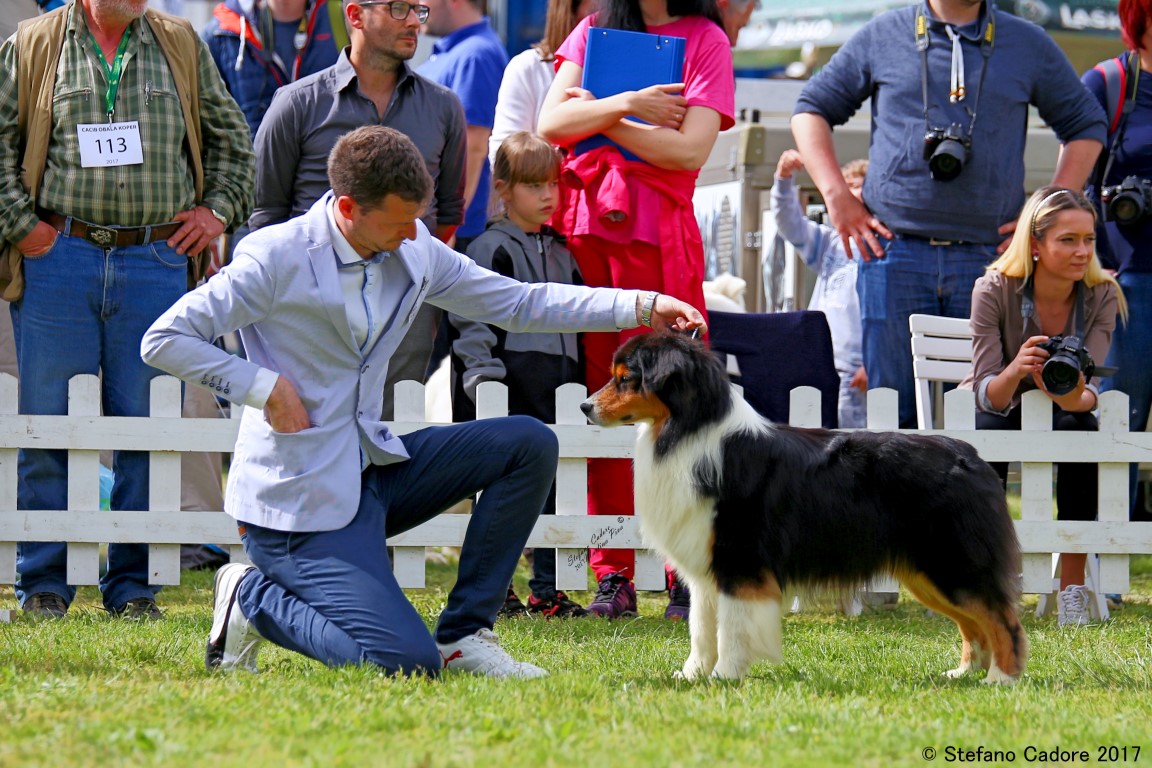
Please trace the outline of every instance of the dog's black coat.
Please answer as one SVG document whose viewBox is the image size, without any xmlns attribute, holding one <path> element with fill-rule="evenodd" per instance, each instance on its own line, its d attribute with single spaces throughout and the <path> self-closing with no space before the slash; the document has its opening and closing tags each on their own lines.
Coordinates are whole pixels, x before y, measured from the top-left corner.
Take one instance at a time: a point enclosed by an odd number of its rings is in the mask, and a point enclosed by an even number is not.
<svg viewBox="0 0 1152 768">
<path fill-rule="evenodd" d="M 721 479 L 708 459 L 698 461 L 693 482 L 701 495 L 714 500 L 713 575 L 722 593 L 762 582 L 766 573 L 773 574 L 781 586 L 853 586 L 881 572 L 922 573 L 955 605 L 974 598 L 993 610 L 1014 606 L 1018 598 L 1019 547 L 998 475 L 968 444 L 941 436 L 806 429 L 777 425 L 766 431 L 735 428 L 721 436 Z M 721 362 L 700 343 L 681 336 L 648 335 L 622 348 L 616 360 L 637 380 L 634 385 L 655 395 L 671 412 L 655 440 L 655 463 L 698 433 L 716 426 L 733 411 L 734 395 Z"/>
</svg>

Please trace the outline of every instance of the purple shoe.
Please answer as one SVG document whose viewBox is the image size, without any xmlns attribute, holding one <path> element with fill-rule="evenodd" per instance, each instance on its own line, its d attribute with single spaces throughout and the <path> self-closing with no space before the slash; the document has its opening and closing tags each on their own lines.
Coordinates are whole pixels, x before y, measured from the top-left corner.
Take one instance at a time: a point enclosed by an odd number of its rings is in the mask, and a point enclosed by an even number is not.
<svg viewBox="0 0 1152 768">
<path fill-rule="evenodd" d="M 665 619 L 676 621 L 687 621 L 690 613 L 690 592 L 688 587 L 677 578 L 673 582 L 669 589 L 669 602 L 664 614 Z"/>
<path fill-rule="evenodd" d="M 619 573 L 612 573 L 600 580 L 594 600 L 587 607 L 587 613 L 611 619 L 636 617 L 637 613 L 637 608 L 635 587 L 629 579 Z"/>
</svg>

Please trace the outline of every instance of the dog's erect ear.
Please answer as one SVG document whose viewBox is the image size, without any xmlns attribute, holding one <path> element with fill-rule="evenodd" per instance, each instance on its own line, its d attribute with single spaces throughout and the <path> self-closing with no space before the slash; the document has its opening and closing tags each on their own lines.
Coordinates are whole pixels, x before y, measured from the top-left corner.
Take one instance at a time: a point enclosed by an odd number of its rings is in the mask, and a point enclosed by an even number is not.
<svg viewBox="0 0 1152 768">
<path fill-rule="evenodd" d="M 698 375 L 699 351 L 695 348 L 697 343 L 678 334 L 663 334 L 659 340 L 654 338 L 652 343 L 643 346 L 644 359 L 640 361 L 642 368 L 642 385 L 644 389 L 653 393 L 667 406 L 674 416 L 692 407 L 693 392 L 697 390 L 693 383 Z"/>
<path fill-rule="evenodd" d="M 678 361 L 684 356 L 672 334 L 664 333 L 645 335 L 632 350 L 630 369 L 640 374 L 643 389 L 660 396 L 669 384 L 669 380 L 677 375 L 679 368 Z"/>
<path fill-rule="evenodd" d="M 731 408 L 730 385 L 723 362 L 704 343 L 682 334 L 670 333 L 659 338 L 652 334 L 635 350 L 645 356 L 635 361 L 640 367 L 643 389 L 652 393 L 664 403 L 674 420 L 691 415 L 692 422 L 709 422 L 720 418 Z"/>
</svg>

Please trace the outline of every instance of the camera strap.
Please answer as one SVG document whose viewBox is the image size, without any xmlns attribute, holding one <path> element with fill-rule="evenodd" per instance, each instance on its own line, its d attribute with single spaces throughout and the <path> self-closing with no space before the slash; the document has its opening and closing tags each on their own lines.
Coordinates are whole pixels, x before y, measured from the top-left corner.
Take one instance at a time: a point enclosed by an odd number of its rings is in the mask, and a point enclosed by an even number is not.
<svg viewBox="0 0 1152 768">
<path fill-rule="evenodd" d="M 982 62 L 979 78 L 971 109 L 963 107 L 970 117 L 968 131 L 968 138 L 972 137 L 976 120 L 979 103 L 988 67 L 988 61 L 993 51 L 995 34 L 995 7 L 991 2 L 986 5 L 987 19 L 985 31 L 980 43 Z M 933 130 L 929 116 L 930 108 L 928 90 L 928 50 L 930 43 L 929 26 L 930 22 L 922 6 L 918 9 L 915 24 L 915 42 L 921 58 L 921 76 L 923 111 L 926 130 Z M 957 63 L 956 56 L 962 56 L 958 43 L 959 38 L 949 24 L 945 26 L 953 43 L 953 57 L 951 77 L 955 82 L 958 71 L 962 76 L 963 68 L 962 60 Z M 967 91 L 961 86 L 954 85 L 949 98 L 954 102 L 965 101 Z"/>
<path fill-rule="evenodd" d="M 1021 290 L 1021 313 L 1024 321 L 1024 325 L 1022 342 L 1027 340 L 1028 336 L 1027 325 L 1030 320 L 1043 334 L 1043 330 L 1036 321 L 1036 315 L 1034 295 L 1034 274 L 1029 274 L 1025 281 Z M 1084 341 L 1084 314 L 1085 292 L 1083 281 L 1077 281 L 1075 302 L 1073 312 L 1073 335 Z"/>
</svg>

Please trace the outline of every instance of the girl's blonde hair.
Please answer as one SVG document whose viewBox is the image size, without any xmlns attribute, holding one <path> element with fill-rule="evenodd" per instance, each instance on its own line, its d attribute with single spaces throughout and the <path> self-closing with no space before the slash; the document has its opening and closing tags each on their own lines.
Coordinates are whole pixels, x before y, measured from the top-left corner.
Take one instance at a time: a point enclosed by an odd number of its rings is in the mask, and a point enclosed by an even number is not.
<svg viewBox="0 0 1152 768">
<path fill-rule="evenodd" d="M 560 153 L 554 146 L 542 138 L 528 131 L 519 131 L 510 135 L 502 141 L 494 157 L 492 172 L 492 182 L 501 181 L 509 186 L 517 184 L 546 182 L 559 178 L 562 160 Z"/>
<path fill-rule="evenodd" d="M 1033 267 L 1032 255 L 1034 243 L 1043 239 L 1049 230 L 1055 225 L 1057 217 L 1061 212 L 1069 210 L 1082 210 L 1091 214 L 1095 224 L 1096 212 L 1092 203 L 1082 192 L 1052 185 L 1040 188 L 1029 197 L 1022 210 L 1013 236 L 1008 247 L 1003 254 L 988 266 L 987 270 L 995 270 L 1006 276 L 1027 279 L 1032 275 Z M 1091 287 L 1108 281 L 1116 287 L 1120 316 L 1127 320 L 1127 304 L 1119 285 L 1115 279 L 1103 269 L 1094 247 L 1083 281 L 1085 287 Z"/>
<path fill-rule="evenodd" d="M 544 183 L 558 179 L 562 165 L 562 157 L 558 149 L 542 138 L 530 132 L 520 130 L 510 135 L 501 142 L 494 157 L 491 174 L 493 193 L 490 197 L 489 214 L 497 215 L 504 212 L 504 203 L 497 189 L 497 183 L 502 182 L 507 190 L 517 184 Z"/>
</svg>

